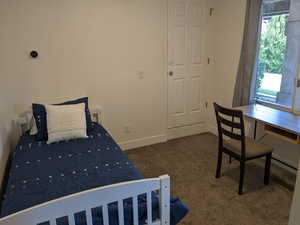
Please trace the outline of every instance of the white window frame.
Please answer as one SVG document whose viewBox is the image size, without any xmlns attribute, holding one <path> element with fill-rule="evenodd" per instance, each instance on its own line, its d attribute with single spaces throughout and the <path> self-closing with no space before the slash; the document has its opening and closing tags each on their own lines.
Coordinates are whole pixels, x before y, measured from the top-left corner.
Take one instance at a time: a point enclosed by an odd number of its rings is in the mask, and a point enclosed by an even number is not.
<svg viewBox="0 0 300 225">
<path fill-rule="evenodd" d="M 296 85 L 298 80 L 300 80 L 300 54 L 299 57 L 298 72 L 296 76 L 292 85 L 293 85 L 292 98 L 292 103 L 291 107 L 285 106 L 285 105 L 274 102 L 269 101 L 265 101 L 261 99 L 257 99 L 257 90 L 256 86 L 257 74 L 260 46 L 260 39 L 257 44 L 257 51 L 255 64 L 253 73 L 254 73 L 251 92 L 251 97 L 256 103 L 260 104 L 279 109 L 286 111 L 291 112 L 298 114 L 300 114 L 300 110 L 298 113 L 295 108 L 295 103 L 297 100 L 297 98 L 300 102 L 300 87 L 298 87 L 299 96 L 297 96 L 297 87 Z M 260 20 L 259 30 L 261 33 L 261 29 L 263 16 L 262 14 Z M 277 15 L 287 13 L 291 13 L 286 11 L 285 12 L 279 13 L 274 13 L 274 15 Z M 259 34 L 259 38 L 261 38 L 261 34 L 260 32 Z M 289 20 L 288 24 L 290 22 L 290 18 Z"/>
</svg>

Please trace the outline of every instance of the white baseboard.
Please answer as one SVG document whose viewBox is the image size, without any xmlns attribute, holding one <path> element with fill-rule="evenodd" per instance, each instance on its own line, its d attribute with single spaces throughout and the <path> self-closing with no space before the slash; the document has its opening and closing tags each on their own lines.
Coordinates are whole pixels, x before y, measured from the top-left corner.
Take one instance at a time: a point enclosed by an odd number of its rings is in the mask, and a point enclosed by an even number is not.
<svg viewBox="0 0 300 225">
<path fill-rule="evenodd" d="M 217 136 L 218 136 L 218 131 L 217 126 L 211 124 L 207 124 L 207 131 Z"/>
<path fill-rule="evenodd" d="M 197 124 L 188 126 L 173 128 L 172 129 L 168 129 L 167 134 L 167 139 L 169 140 L 178 138 L 187 136 L 194 135 L 202 133 L 207 132 L 207 127 L 205 123 L 201 123 Z"/>
<path fill-rule="evenodd" d="M 140 138 L 123 142 L 118 143 L 120 147 L 124 150 L 127 150 L 137 148 L 154 144 L 165 142 L 167 141 L 167 139 L 166 135 L 162 134 L 161 135 L 157 135 L 148 137 Z"/>
<path fill-rule="evenodd" d="M 142 147 L 159 143 L 165 142 L 172 139 L 188 136 L 202 133 L 207 132 L 207 127 L 204 122 L 200 124 L 197 124 L 188 126 L 175 128 L 167 130 L 167 134 L 163 134 L 147 137 L 126 141 L 118 143 L 120 147 L 124 150 L 128 150 L 136 148 Z"/>
</svg>

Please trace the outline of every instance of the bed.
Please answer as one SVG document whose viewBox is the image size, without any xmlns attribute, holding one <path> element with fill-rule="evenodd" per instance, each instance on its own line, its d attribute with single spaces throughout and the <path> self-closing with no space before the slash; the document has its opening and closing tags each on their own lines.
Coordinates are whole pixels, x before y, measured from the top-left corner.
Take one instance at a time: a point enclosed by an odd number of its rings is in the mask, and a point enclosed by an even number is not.
<svg viewBox="0 0 300 225">
<path fill-rule="evenodd" d="M 0 225 L 56 224 L 61 225 L 123 225 L 162 224 L 166 225 L 178 223 L 188 212 L 187 207 L 178 199 L 170 198 L 170 179 L 168 175 L 146 180 L 139 171 L 115 142 L 108 132 L 99 124 L 93 122 L 93 130 L 87 139 L 77 139 L 49 144 L 42 141 L 36 141 L 27 131 L 21 138 L 12 157 L 8 179 L 1 207 L 1 214 Z"/>
</svg>

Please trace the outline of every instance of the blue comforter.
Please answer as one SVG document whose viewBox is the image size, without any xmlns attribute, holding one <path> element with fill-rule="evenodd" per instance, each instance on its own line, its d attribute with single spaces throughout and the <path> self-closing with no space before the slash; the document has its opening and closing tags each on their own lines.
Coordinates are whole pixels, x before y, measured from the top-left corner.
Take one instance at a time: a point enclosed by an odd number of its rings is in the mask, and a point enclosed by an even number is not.
<svg viewBox="0 0 300 225">
<path fill-rule="evenodd" d="M 87 139 L 77 139 L 69 141 L 64 141 L 48 145 L 44 142 L 38 142 L 31 136 L 27 134 L 22 137 L 12 157 L 12 162 L 7 185 L 1 208 L 1 217 L 5 216 L 41 203 L 71 194 L 98 187 L 116 183 L 139 179 L 143 179 L 142 175 L 134 165 L 122 151 L 109 134 L 103 127 L 97 124 L 93 124 L 94 128 Z M 186 206 L 178 199 L 171 199 L 171 224 L 176 224 L 185 216 L 188 210 Z M 147 214 L 145 196 L 139 196 L 139 216 L 140 224 L 144 224 Z M 125 224 L 132 224 L 132 204 L 131 200 L 125 200 L 124 207 Z M 117 209 L 117 205 L 111 204 L 109 208 L 109 215 L 110 223 L 114 225 L 118 225 Z M 159 214 L 157 196 L 153 193 L 152 197 L 153 203 L 153 219 L 158 218 Z M 101 209 L 94 208 L 93 211 L 93 219 L 96 224 L 102 224 Z M 85 218 L 82 213 L 78 213 L 75 217 L 77 224 L 85 224 Z M 58 222 L 65 225 L 65 218 L 62 218 Z"/>
</svg>

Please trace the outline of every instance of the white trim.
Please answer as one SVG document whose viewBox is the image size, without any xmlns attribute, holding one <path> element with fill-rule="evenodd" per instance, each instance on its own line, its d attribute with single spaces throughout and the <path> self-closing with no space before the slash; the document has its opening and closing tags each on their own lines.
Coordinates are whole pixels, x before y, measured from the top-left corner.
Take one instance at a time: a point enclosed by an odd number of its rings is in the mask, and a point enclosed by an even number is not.
<svg viewBox="0 0 300 225">
<path fill-rule="evenodd" d="M 207 129 L 207 127 L 206 123 L 200 123 L 198 124 L 181 127 L 174 128 L 170 129 L 167 130 L 166 134 L 162 134 L 153 136 L 140 138 L 132 140 L 130 140 L 122 142 L 118 142 L 118 145 L 124 150 L 128 150 L 141 147 L 152 145 L 154 144 L 166 142 L 166 141 L 178 138 L 204 133 L 209 131 L 209 129 Z"/>
<path fill-rule="evenodd" d="M 200 123 L 198 124 L 192 125 L 180 127 L 169 129 L 168 128 L 167 135 L 167 139 L 169 140 L 178 138 L 188 136 L 194 135 L 202 133 L 207 132 L 207 127 L 205 123 Z"/>
<path fill-rule="evenodd" d="M 121 149 L 126 150 L 142 147 L 159 143 L 166 142 L 167 140 L 167 138 L 165 134 L 161 134 L 159 135 L 158 135 L 147 137 L 140 138 L 132 140 L 121 142 L 117 144 L 121 147 Z"/>
<path fill-rule="evenodd" d="M 217 136 L 218 136 L 218 130 L 216 125 L 208 124 L 207 125 L 207 131 Z"/>
</svg>

